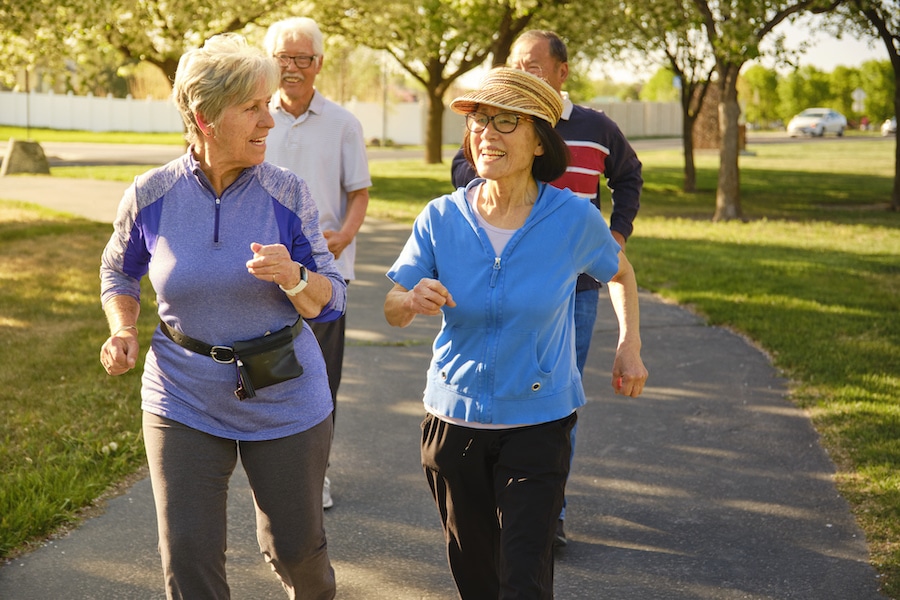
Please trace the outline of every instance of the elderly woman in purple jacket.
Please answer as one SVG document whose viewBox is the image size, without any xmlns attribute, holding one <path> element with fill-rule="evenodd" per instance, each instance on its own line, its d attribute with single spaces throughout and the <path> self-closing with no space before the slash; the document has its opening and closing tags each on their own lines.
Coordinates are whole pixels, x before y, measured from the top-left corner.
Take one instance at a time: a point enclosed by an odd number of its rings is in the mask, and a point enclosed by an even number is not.
<svg viewBox="0 0 900 600">
<path fill-rule="evenodd" d="M 267 132 L 274 126 L 267 105 L 280 79 L 279 65 L 235 34 L 212 37 L 202 48 L 185 53 L 179 64 L 172 93 L 186 125 L 190 147 L 183 157 L 139 177 L 125 193 L 101 265 L 101 297 L 111 333 L 100 351 L 100 361 L 110 375 L 120 375 L 136 366 L 138 355 L 137 320 L 140 308 L 140 280 L 147 275 L 156 293 L 160 323 L 150 342 L 142 377 L 143 430 L 159 526 L 159 546 L 168 598 L 229 598 L 225 572 L 226 500 L 229 479 L 239 456 L 253 490 L 260 548 L 291 598 L 332 599 L 336 589 L 324 531 L 321 493 L 332 434 L 332 403 L 322 354 L 306 320 L 327 321 L 343 314 L 347 288 L 319 231 L 316 208 L 306 183 L 287 171 L 264 162 Z"/>
<path fill-rule="evenodd" d="M 454 100 L 450 109 L 467 117 L 463 150 L 480 177 L 449 195 L 433 200 L 418 217 L 404 249 L 387 275 L 394 283 L 385 300 L 385 314 L 390 325 L 406 326 L 418 315 L 442 315 L 442 326 L 435 340 L 424 395 L 425 413 L 421 449 L 423 467 L 442 520 L 451 570 L 462 600 L 510 598 L 549 599 L 553 597 L 553 541 L 569 467 L 570 433 L 585 398 L 575 358 L 573 293 L 580 272 L 607 282 L 621 332 L 611 379 L 616 393 L 635 397 L 641 394 L 648 374 L 641 360 L 637 292 L 634 271 L 597 210 L 586 200 L 546 184 L 564 173 L 568 156 L 565 144 L 553 128 L 563 110 L 559 94 L 544 81 L 524 71 L 499 67 L 489 73 L 478 90 Z"/>
</svg>

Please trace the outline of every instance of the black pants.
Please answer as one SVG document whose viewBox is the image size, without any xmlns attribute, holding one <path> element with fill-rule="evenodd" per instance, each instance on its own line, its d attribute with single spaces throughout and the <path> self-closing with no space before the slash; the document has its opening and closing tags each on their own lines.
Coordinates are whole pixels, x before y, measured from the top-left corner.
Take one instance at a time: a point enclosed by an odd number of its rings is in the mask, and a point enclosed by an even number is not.
<svg viewBox="0 0 900 600">
<path fill-rule="evenodd" d="M 553 598 L 553 541 L 569 469 L 570 433 L 577 419 L 575 413 L 561 420 L 533 426 L 499 430 L 476 429 L 449 424 L 431 415 L 424 419 L 421 453 L 423 466 L 442 521 L 450 566 L 461 600 L 548 600 Z"/>
<path fill-rule="evenodd" d="M 336 413 L 336 399 L 341 380 L 345 343 L 346 313 L 336 320 L 322 323 L 309 323 L 318 341 L 324 357 L 334 407 L 333 418 Z"/>
</svg>

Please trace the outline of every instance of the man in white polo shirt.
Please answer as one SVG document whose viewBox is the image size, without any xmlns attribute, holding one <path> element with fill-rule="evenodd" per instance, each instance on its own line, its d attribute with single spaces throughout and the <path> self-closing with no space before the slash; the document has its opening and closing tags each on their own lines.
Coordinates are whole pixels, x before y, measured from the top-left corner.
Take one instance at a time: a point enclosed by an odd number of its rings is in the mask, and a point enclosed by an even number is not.
<svg viewBox="0 0 900 600">
<path fill-rule="evenodd" d="M 355 278 L 354 269 L 357 233 L 364 220 L 369 200 L 368 189 L 371 185 L 362 127 L 357 118 L 344 108 L 326 98 L 314 88 L 315 79 L 322 67 L 324 47 L 323 35 L 314 20 L 302 16 L 276 22 L 269 27 L 264 42 L 265 50 L 279 61 L 282 72 L 279 89 L 273 97 L 269 108 L 276 124 L 268 134 L 266 161 L 289 169 L 307 182 L 319 211 L 320 227 L 341 273 L 348 282 Z M 334 408 L 340 383 L 344 350 L 345 314 L 336 321 L 310 324 L 321 346 L 325 359 Z M 333 504 L 330 491 L 330 480 L 326 476 L 323 494 L 323 507 L 330 508 Z"/>
</svg>

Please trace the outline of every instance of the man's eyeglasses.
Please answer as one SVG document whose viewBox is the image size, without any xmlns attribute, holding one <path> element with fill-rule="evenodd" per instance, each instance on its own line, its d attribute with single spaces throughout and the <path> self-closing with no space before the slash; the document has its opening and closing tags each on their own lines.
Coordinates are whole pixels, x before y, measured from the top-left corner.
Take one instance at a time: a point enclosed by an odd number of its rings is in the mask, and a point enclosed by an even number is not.
<svg viewBox="0 0 900 600">
<path fill-rule="evenodd" d="M 292 61 L 296 67 L 300 69 L 309 68 L 318 56 L 319 55 L 309 55 L 291 56 L 283 54 L 275 55 L 275 57 L 281 67 L 288 67 Z"/>
<path fill-rule="evenodd" d="M 516 128 L 520 120 L 530 121 L 530 118 L 512 113 L 507 112 L 499 113 L 491 117 L 479 112 L 471 112 L 466 115 L 466 126 L 469 131 L 473 133 L 480 133 L 484 131 L 491 122 L 493 122 L 494 128 L 498 133 L 512 133 Z"/>
</svg>

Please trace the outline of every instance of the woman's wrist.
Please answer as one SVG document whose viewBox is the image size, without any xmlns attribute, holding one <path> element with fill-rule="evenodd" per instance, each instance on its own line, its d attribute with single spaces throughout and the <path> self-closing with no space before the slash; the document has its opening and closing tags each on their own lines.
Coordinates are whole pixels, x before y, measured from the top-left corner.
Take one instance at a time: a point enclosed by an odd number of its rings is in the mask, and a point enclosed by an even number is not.
<svg viewBox="0 0 900 600">
<path fill-rule="evenodd" d="M 279 288 L 289 296 L 295 296 L 305 289 L 308 284 L 308 270 L 300 263 L 295 261 L 294 264 L 298 265 L 298 270 L 297 283 L 290 287 L 279 284 Z"/>
<path fill-rule="evenodd" d="M 138 332 L 136 325 L 124 325 L 119 327 L 110 334 L 110 337 L 113 337 L 122 332 L 123 331 L 132 330 L 136 336 Z"/>
</svg>

